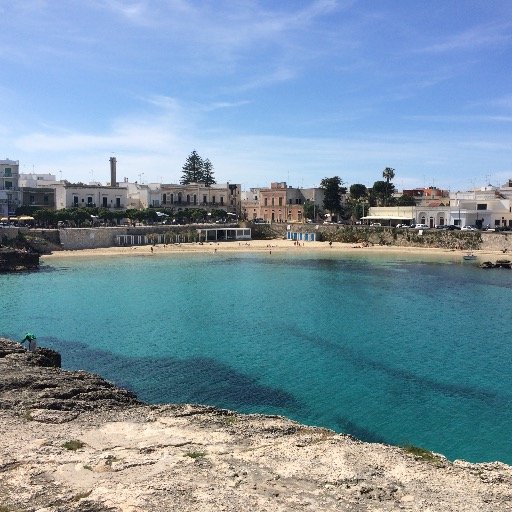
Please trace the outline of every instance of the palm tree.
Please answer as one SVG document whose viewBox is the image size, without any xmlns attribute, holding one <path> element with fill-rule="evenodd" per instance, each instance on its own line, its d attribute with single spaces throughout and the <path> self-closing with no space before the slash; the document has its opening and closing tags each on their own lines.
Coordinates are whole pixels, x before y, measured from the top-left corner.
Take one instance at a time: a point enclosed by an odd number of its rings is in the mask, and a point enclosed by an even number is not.
<svg viewBox="0 0 512 512">
<path fill-rule="evenodd" d="M 383 177 L 386 181 L 386 195 L 385 204 L 387 207 L 387 203 L 390 195 L 390 189 L 389 185 L 391 180 L 395 177 L 395 169 L 388 167 L 386 167 L 382 173 Z"/>
<path fill-rule="evenodd" d="M 395 176 L 395 169 L 388 167 L 386 167 L 382 173 L 383 177 L 386 181 L 388 184 Z"/>
</svg>

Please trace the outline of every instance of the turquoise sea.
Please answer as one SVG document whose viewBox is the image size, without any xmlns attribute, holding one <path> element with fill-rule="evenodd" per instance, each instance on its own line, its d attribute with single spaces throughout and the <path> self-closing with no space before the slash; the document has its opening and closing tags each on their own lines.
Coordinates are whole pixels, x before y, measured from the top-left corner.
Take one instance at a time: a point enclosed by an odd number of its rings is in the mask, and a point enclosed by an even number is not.
<svg viewBox="0 0 512 512">
<path fill-rule="evenodd" d="M 327 427 L 369 441 L 417 445 L 445 454 L 449 459 L 462 458 L 473 462 L 499 460 L 512 464 L 512 272 L 505 270 L 481 270 L 471 264 L 413 257 L 367 254 L 299 253 L 285 254 L 210 254 L 50 259 L 39 272 L 0 276 L 0 335 L 20 340 L 28 330 L 36 333 L 39 344 L 62 352 L 64 368 L 90 370 L 136 392 L 141 399 L 151 402 L 188 402 L 210 404 L 239 411 L 285 415 L 303 423 Z"/>
</svg>

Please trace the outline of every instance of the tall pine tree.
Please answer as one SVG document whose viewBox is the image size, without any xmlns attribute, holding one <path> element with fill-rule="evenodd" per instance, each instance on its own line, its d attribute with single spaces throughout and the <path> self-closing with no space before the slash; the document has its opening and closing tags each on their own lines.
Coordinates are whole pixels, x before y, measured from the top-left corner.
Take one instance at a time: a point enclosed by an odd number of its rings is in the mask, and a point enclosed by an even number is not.
<svg viewBox="0 0 512 512">
<path fill-rule="evenodd" d="M 183 170 L 182 176 L 180 182 L 181 184 L 198 183 L 203 183 L 207 186 L 209 186 L 216 183 L 213 172 L 213 166 L 208 157 L 204 162 L 195 149 L 188 157 L 182 168 Z"/>
<path fill-rule="evenodd" d="M 202 181 L 204 182 L 206 186 L 209 186 L 216 183 L 213 173 L 213 166 L 209 159 L 207 158 L 203 163 L 203 177 Z"/>
<path fill-rule="evenodd" d="M 187 184 L 195 182 L 200 182 L 203 174 L 203 162 L 201 158 L 198 154 L 196 150 L 193 150 L 191 154 L 188 156 L 186 161 L 182 168 L 183 170 L 182 176 L 180 182 L 182 184 Z"/>
</svg>

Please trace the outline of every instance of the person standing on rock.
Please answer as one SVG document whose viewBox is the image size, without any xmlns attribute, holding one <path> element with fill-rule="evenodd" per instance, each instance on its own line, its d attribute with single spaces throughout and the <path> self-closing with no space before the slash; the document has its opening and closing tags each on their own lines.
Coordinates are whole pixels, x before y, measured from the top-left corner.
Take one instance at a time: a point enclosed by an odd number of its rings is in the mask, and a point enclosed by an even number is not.
<svg viewBox="0 0 512 512">
<path fill-rule="evenodd" d="M 32 352 L 35 351 L 37 344 L 35 335 L 31 333 L 26 333 L 25 337 L 22 341 L 22 344 L 26 342 L 27 342 L 28 346 L 28 351 Z"/>
</svg>

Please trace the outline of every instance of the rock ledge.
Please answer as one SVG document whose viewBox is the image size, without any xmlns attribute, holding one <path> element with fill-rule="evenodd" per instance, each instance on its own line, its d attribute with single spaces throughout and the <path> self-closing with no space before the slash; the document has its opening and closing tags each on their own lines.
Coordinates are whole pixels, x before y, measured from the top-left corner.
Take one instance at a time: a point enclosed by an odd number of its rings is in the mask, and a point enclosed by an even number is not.
<svg viewBox="0 0 512 512">
<path fill-rule="evenodd" d="M 230 411 L 195 405 L 150 406 L 139 402 L 131 392 L 117 388 L 94 374 L 61 371 L 58 353 L 42 349 L 30 354 L 16 343 L 0 338 L 0 510 L 5 511 L 41 512 L 158 511 L 382 511 L 512 511 L 512 468 L 501 463 L 471 464 L 461 461 L 451 463 L 440 456 L 427 459 L 412 455 L 397 447 L 366 443 L 323 429 L 304 426 L 284 418 L 236 414 Z"/>
</svg>

